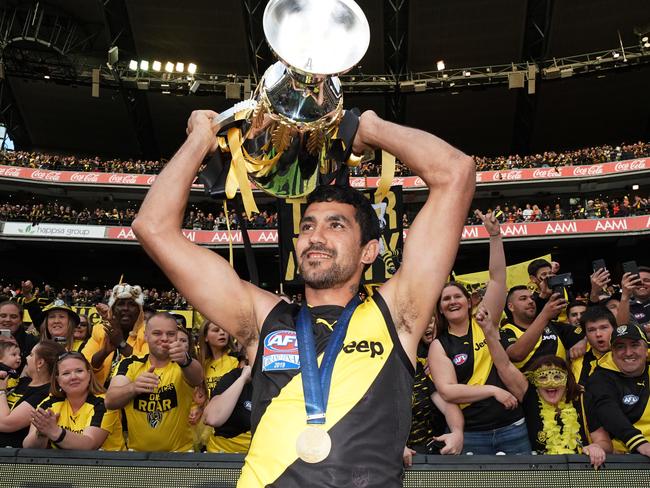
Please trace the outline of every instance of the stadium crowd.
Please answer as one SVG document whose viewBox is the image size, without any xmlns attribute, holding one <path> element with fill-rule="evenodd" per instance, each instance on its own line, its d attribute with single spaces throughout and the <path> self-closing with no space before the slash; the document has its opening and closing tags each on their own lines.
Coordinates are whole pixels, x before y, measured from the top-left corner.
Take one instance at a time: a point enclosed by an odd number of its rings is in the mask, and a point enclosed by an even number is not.
<svg viewBox="0 0 650 488">
<path fill-rule="evenodd" d="M 29 282 L 33 289 L 33 294 L 42 306 L 55 301 L 61 301 L 69 306 L 78 307 L 91 307 L 103 302 L 107 302 L 111 293 L 111 288 L 87 288 L 81 287 L 76 284 L 58 289 L 44 282 L 41 286 L 34 286 Z M 176 289 L 162 290 L 153 287 L 142 289 L 144 305 L 153 309 L 178 310 L 184 310 L 189 308 L 187 301 Z M 0 282 L 0 300 L 16 300 L 21 301 L 25 294 L 24 287 L 24 282 L 17 284 Z"/>
<path fill-rule="evenodd" d="M 645 215 L 649 213 L 650 203 L 648 197 L 639 195 L 629 196 L 602 195 L 591 199 L 575 199 L 575 204 L 564 205 L 560 203 L 551 204 L 510 202 L 494 205 L 494 214 L 501 223 L 513 223 L 543 221 L 589 219 Z M 85 207 L 78 209 L 69 204 L 62 205 L 54 200 L 46 203 L 24 203 L 6 202 L 0 203 L 0 221 L 94 225 L 129 226 L 137 215 L 137 210 L 133 208 L 120 209 L 113 207 L 89 209 Z M 227 220 L 224 211 L 214 212 L 194 206 L 186 211 L 183 227 L 187 229 L 202 230 L 226 230 L 229 223 L 230 229 L 238 229 L 242 218 L 247 218 L 229 209 Z M 259 213 L 254 212 L 246 221 L 247 228 L 256 229 L 272 229 L 278 227 L 278 213 L 263 208 Z M 476 225 L 481 223 L 473 212 L 467 217 L 466 225 Z M 403 224 L 408 228 L 409 220 L 405 212 Z"/>
<path fill-rule="evenodd" d="M 551 151 L 523 156 L 517 155 L 492 157 L 474 156 L 477 171 L 505 170 L 529 168 L 588 165 L 650 156 L 650 143 L 641 141 L 633 144 L 624 144 L 615 147 L 606 145 L 559 152 Z M 352 172 L 357 176 L 378 176 L 380 172 L 380 166 L 373 161 L 365 161 Z M 399 176 L 411 176 L 410 170 L 398 161 L 396 165 L 395 174 Z"/>
<path fill-rule="evenodd" d="M 130 226 L 137 215 L 137 208 L 120 208 L 112 207 L 90 209 L 86 207 L 74 208 L 74 204 L 64 204 L 54 201 L 33 203 L 33 201 L 25 203 L 16 203 L 15 199 L 10 202 L 0 203 L 0 220 L 4 221 L 40 223 L 53 223 L 91 225 Z M 183 228 L 199 230 L 226 230 L 229 224 L 231 229 L 238 229 L 241 224 L 241 219 L 246 218 L 245 214 L 239 215 L 233 209 L 229 210 L 227 220 L 224 211 L 216 213 L 201 208 L 193 207 L 186 211 Z M 277 213 L 263 208 L 259 213 L 255 212 L 246 221 L 247 227 L 257 229 L 277 228 Z"/>
<path fill-rule="evenodd" d="M 650 156 L 650 143 L 641 141 L 635 143 L 616 146 L 605 145 L 558 152 L 552 151 L 523 156 L 517 155 L 490 157 L 474 156 L 477 171 L 500 170 L 507 170 L 519 168 L 554 167 L 561 166 L 595 164 Z M 53 170 L 149 174 L 158 174 L 165 164 L 166 160 L 156 161 L 105 159 L 98 156 L 87 157 L 20 151 L 1 151 L 0 156 L 0 163 L 15 166 Z M 351 172 L 356 176 L 379 176 L 381 167 L 373 161 L 364 161 Z M 411 176 L 410 171 L 397 160 L 395 174 L 399 176 Z"/>
<path fill-rule="evenodd" d="M 607 452 L 637 452 L 650 456 L 648 373 L 648 336 L 650 332 L 650 268 L 627 269 L 616 287 L 607 267 L 617 263 L 594 263 L 590 290 L 575 290 L 558 263 L 538 259 L 527 264 L 528 281 L 505 291 L 505 257 L 496 219 L 490 223 L 490 280 L 469 286 L 450 281 L 443 290 L 436 314 L 422 340 L 413 396 L 412 430 L 403 460 L 409 466 L 414 453 L 487 454 L 506 453 L 587 454 L 595 467 L 603 463 Z M 251 352 L 244 351 L 217 325 L 204 321 L 196 331 L 186 328 L 177 316 L 155 309 L 176 306 L 161 297 L 180 295 L 121 284 L 111 289 L 84 290 L 73 287 L 58 291 L 47 285 L 39 289 L 24 281 L 20 289 L 7 285 L 3 290 L 6 299 L 0 303 L 0 346 L 0 442 L 7 446 L 149 451 L 245 452 L 250 442 Z M 94 304 L 102 320 L 95 326 L 69 306 Z M 485 432 L 511 432 L 501 440 L 487 440 Z M 28 311 L 34 325 L 23 321 L 23 308 Z M 76 405 L 76 418 L 70 411 Z"/>
</svg>

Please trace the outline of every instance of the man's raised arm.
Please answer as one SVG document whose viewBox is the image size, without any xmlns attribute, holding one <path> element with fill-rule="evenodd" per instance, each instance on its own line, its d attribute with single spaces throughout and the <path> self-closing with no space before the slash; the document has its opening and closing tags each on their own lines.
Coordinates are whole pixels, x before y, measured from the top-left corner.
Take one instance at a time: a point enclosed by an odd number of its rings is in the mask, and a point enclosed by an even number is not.
<svg viewBox="0 0 650 488">
<path fill-rule="evenodd" d="M 207 318 L 227 331 L 245 345 L 255 341 L 262 321 L 279 299 L 274 295 L 241 280 L 228 262 L 215 253 L 192 243 L 183 236 L 181 229 L 184 212 L 192 183 L 204 158 L 217 149 L 216 132 L 218 128 L 211 123 L 217 114 L 211 111 L 194 111 L 189 119 L 187 130 L 188 138 L 156 179 L 148 193 L 132 226 L 135 234 L 148 255 L 154 260 L 184 297 Z"/>
<path fill-rule="evenodd" d="M 402 263 L 397 273 L 381 287 L 380 292 L 387 302 L 407 352 L 414 354 L 418 343 L 432 316 L 435 304 L 454 262 L 464 224 L 474 192 L 475 182 L 475 169 L 473 159 L 435 136 L 419 130 L 400 126 L 380 119 L 375 115 L 362 114 L 373 122 L 365 126 L 362 122 L 355 144 L 362 149 L 366 146 L 378 147 L 394 155 L 424 181 L 430 190 L 427 200 L 411 226 L 405 243 Z"/>
</svg>

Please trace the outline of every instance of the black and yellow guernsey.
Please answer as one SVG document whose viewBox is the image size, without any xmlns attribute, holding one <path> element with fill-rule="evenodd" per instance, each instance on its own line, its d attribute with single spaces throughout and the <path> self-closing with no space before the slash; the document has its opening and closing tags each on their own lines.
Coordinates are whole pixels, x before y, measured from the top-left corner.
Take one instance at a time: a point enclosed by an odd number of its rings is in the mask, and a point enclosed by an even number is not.
<svg viewBox="0 0 650 488">
<path fill-rule="evenodd" d="M 473 318 L 466 336 L 455 336 L 447 330 L 442 331 L 438 338 L 446 354 L 451 360 L 454 366 L 458 383 L 472 386 L 485 385 L 491 385 L 508 390 L 500 378 L 492 360 L 483 332 Z M 491 430 L 507 426 L 523 418 L 523 411 L 519 405 L 514 409 L 508 410 L 492 396 L 482 400 L 468 404 L 459 404 L 465 418 L 465 431 L 482 431 Z"/>
<path fill-rule="evenodd" d="M 329 456 L 320 463 L 308 464 L 297 457 L 295 446 L 297 437 L 307 426 L 302 381 L 299 366 L 295 322 L 300 307 L 280 301 L 264 320 L 253 375 L 253 406 L 251 418 L 252 441 L 238 485 L 242 487 L 332 487 L 353 486 L 376 487 L 402 487 L 402 453 L 410 430 L 411 398 L 414 369 L 400 342 L 385 301 L 376 293 L 357 307 L 350 321 L 344 341 L 333 370 L 325 427 L 331 437 L 332 447 Z M 319 306 L 309 309 L 314 319 L 314 337 L 319 364 L 335 323 L 343 308 L 338 306 Z"/>
<path fill-rule="evenodd" d="M 610 434 L 615 452 L 634 452 L 639 446 L 650 441 L 650 392 L 648 365 L 641 375 L 636 377 L 629 377 L 620 372 L 613 359 L 610 351 L 598 361 L 598 365 L 587 381 L 586 391 L 591 395 L 591 404 L 600 422 Z"/>
<path fill-rule="evenodd" d="M 571 361 L 571 368 L 577 383 L 585 387 L 588 379 L 595 370 L 599 360 L 602 356 L 602 354 L 595 350 L 588 344 L 586 353 L 582 356 Z"/>
<path fill-rule="evenodd" d="M 568 350 L 584 338 L 584 330 L 580 327 L 576 328 L 567 324 L 556 322 L 548 322 L 533 348 L 522 361 L 512 361 L 517 368 L 523 371 L 538 358 L 545 355 L 554 355 L 566 360 Z M 500 330 L 501 342 L 506 351 L 512 345 L 523 336 L 527 329 L 511 322 L 503 325 Z"/>
</svg>

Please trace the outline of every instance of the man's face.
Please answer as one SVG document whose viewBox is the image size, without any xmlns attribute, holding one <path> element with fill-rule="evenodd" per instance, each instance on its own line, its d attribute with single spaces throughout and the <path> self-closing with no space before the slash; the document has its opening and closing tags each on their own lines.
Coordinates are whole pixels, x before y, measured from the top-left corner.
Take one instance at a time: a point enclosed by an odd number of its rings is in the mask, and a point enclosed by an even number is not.
<svg viewBox="0 0 650 488">
<path fill-rule="evenodd" d="M 535 274 L 530 276 L 531 280 L 538 286 L 540 292 L 545 293 L 550 291 L 547 285 L 546 281 L 548 277 L 553 276 L 552 270 L 550 266 L 545 266 L 538 269 Z"/>
<path fill-rule="evenodd" d="M 309 205 L 300 223 L 300 230 L 296 246 L 299 271 L 308 286 L 315 289 L 328 289 L 347 282 L 363 267 L 363 249 L 360 244 L 361 234 L 360 227 L 355 218 L 355 208 L 351 205 L 335 202 L 320 202 Z"/>
<path fill-rule="evenodd" d="M 581 316 L 585 312 L 587 307 L 583 305 L 576 305 L 571 308 L 568 312 L 568 320 L 569 324 L 575 327 L 579 326 Z"/>
<path fill-rule="evenodd" d="M 638 288 L 636 288 L 634 292 L 634 296 L 638 299 L 642 301 L 647 301 L 650 297 L 650 273 L 644 271 L 640 271 L 639 273 L 641 284 Z"/>
<path fill-rule="evenodd" d="M 526 289 L 527 290 L 516 290 L 511 295 L 507 305 L 513 316 L 513 319 L 518 323 L 528 324 L 532 322 L 536 315 L 536 306 L 531 291 Z"/>
<path fill-rule="evenodd" d="M 14 335 L 18 330 L 22 322 L 22 317 L 21 317 L 19 308 L 13 304 L 4 304 L 0 309 L 0 329 L 9 329 Z"/>
<path fill-rule="evenodd" d="M 178 334 L 178 327 L 176 321 L 163 316 L 154 316 L 147 322 L 145 330 L 145 339 L 149 347 L 151 355 L 158 359 L 164 360 L 169 357 L 169 348 L 171 344 L 177 340 Z"/>
<path fill-rule="evenodd" d="M 612 353 L 614 362 L 621 372 L 626 376 L 635 377 L 641 375 L 645 369 L 648 352 L 648 345 L 644 340 L 622 339 L 618 339 L 612 346 Z"/>
<path fill-rule="evenodd" d="M 138 318 L 140 311 L 139 305 L 131 298 L 117 299 L 113 306 L 113 315 L 122 329 L 123 330 L 128 331 L 132 330 Z"/>
<path fill-rule="evenodd" d="M 610 350 L 610 340 L 613 329 L 612 325 L 608 320 L 603 318 L 592 322 L 587 322 L 585 325 L 585 331 L 588 342 L 594 350 L 602 354 Z"/>
</svg>

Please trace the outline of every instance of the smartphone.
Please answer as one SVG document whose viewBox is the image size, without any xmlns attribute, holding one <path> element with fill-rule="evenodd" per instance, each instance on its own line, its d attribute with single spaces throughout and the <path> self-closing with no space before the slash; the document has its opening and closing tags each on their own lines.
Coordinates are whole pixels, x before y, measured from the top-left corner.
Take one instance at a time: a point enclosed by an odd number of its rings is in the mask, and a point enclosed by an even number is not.
<svg viewBox="0 0 650 488">
<path fill-rule="evenodd" d="M 628 261 L 622 263 L 623 272 L 626 273 L 630 273 L 633 275 L 639 275 L 639 272 L 638 267 L 636 261 Z"/>
<path fill-rule="evenodd" d="M 606 264 L 604 259 L 597 259 L 592 262 L 592 268 L 593 272 L 597 272 L 601 269 L 605 269 L 606 268 Z"/>
<path fill-rule="evenodd" d="M 0 335 L 6 337 L 12 337 L 11 330 L 7 329 L 1 329 L 0 331 Z"/>
</svg>

